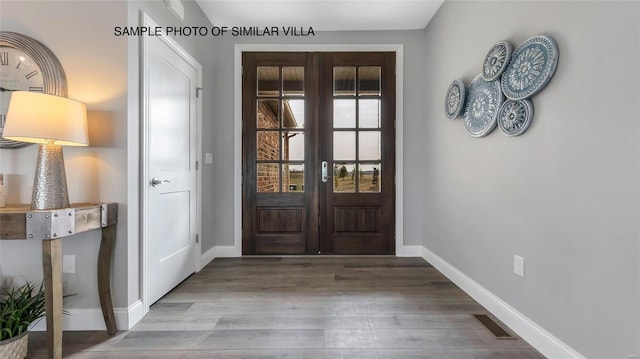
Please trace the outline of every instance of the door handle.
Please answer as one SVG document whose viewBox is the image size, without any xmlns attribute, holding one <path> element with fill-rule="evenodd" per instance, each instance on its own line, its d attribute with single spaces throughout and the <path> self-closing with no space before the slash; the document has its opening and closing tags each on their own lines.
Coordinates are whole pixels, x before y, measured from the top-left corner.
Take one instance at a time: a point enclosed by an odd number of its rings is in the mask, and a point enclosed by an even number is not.
<svg viewBox="0 0 640 359">
<path fill-rule="evenodd" d="M 327 161 L 322 161 L 321 166 L 321 168 L 322 182 L 325 183 L 329 180 L 328 179 L 332 177 L 333 176 L 328 176 L 328 165 Z"/>
<path fill-rule="evenodd" d="M 155 178 L 154 177 L 151 181 L 151 185 L 154 187 L 161 185 L 159 184 L 168 183 L 172 182 L 170 180 Z"/>
</svg>

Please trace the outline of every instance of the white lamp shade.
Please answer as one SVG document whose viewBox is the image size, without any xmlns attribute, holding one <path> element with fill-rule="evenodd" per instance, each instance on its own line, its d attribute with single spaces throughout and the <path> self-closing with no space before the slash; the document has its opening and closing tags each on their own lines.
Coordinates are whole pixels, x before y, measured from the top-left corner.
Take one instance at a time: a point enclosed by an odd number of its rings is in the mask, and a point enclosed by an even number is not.
<svg viewBox="0 0 640 359">
<path fill-rule="evenodd" d="M 66 146 L 88 146 L 88 134 L 86 112 L 86 107 L 83 103 L 63 97 L 33 92 L 17 91 L 12 93 L 7 114 L 5 126 L 2 136 L 6 139 L 25 142 L 52 144 Z"/>
</svg>

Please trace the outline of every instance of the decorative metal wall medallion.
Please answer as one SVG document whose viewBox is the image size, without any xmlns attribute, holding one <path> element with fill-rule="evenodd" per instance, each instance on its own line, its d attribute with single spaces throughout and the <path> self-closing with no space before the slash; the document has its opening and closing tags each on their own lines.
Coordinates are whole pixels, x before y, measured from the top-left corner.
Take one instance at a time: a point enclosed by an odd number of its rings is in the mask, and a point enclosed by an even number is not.
<svg viewBox="0 0 640 359">
<path fill-rule="evenodd" d="M 445 102 L 445 112 L 447 117 L 452 120 L 459 116 L 461 114 L 465 99 L 465 87 L 461 80 L 454 80 L 449 87 L 446 95 Z"/>
<path fill-rule="evenodd" d="M 485 81 L 481 75 L 477 75 L 471 83 L 468 89 L 465 102 L 465 108 L 463 117 L 466 130 L 472 137 L 481 137 L 485 136 L 495 129 L 497 122 L 497 115 L 504 98 L 500 88 L 500 81 Z"/>
<path fill-rule="evenodd" d="M 483 64 L 482 71 L 483 78 L 487 81 L 492 81 L 499 78 L 506 68 L 511 58 L 512 48 L 511 44 L 505 41 L 499 41 L 489 51 L 486 56 Z"/>
<path fill-rule="evenodd" d="M 532 96 L 541 90 L 549 81 L 553 75 L 557 66 L 558 60 L 558 48 L 556 42 L 551 36 L 539 35 L 528 39 L 517 47 L 512 56 L 508 66 L 502 76 L 501 84 L 503 93 L 509 98 L 516 100 L 527 98 Z"/>
<path fill-rule="evenodd" d="M 532 102 L 528 99 L 518 100 L 507 99 L 501 106 L 498 113 L 498 126 L 503 134 L 507 136 L 518 136 L 525 132 L 528 128 L 532 119 L 534 110 Z"/>
</svg>

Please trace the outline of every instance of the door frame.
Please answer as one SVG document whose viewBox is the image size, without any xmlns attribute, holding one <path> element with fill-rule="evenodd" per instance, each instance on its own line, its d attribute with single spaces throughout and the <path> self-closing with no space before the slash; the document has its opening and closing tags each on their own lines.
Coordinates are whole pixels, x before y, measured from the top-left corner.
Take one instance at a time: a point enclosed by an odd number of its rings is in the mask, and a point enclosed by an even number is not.
<svg viewBox="0 0 640 359">
<path fill-rule="evenodd" d="M 150 177 L 148 170 L 148 159 L 149 155 L 147 150 L 149 141 L 148 134 L 148 103 L 147 99 L 148 89 L 147 74 L 149 70 L 147 62 L 150 37 L 145 36 L 141 38 L 140 67 L 140 171 L 141 175 L 139 187 L 141 200 L 140 214 L 141 266 L 141 281 L 140 286 L 142 303 L 145 314 L 149 312 L 150 305 L 148 284 L 149 266 L 149 246 L 150 242 L 148 234 L 149 193 L 148 195 Z M 200 161 L 202 150 L 202 97 L 196 95 L 196 160 L 199 164 L 196 175 L 196 235 L 201 236 L 201 198 L 202 174 Z M 197 88 L 202 88 L 202 65 L 172 38 L 165 35 L 157 37 L 188 63 L 196 69 Z M 197 240 L 194 255 L 194 272 L 201 270 L 201 240 Z M 142 12 L 140 21 L 143 26 L 157 27 L 157 23 L 146 13 Z"/>
<path fill-rule="evenodd" d="M 333 44 L 311 45 L 263 44 L 236 44 L 234 50 L 234 246 L 227 251 L 220 251 L 218 256 L 237 257 L 242 257 L 242 70 L 242 52 L 395 52 L 396 56 L 396 119 L 395 138 L 396 142 L 395 203 L 396 210 L 395 231 L 395 256 L 400 257 L 412 255 L 411 250 L 405 248 L 403 238 L 403 101 L 403 44 Z"/>
</svg>

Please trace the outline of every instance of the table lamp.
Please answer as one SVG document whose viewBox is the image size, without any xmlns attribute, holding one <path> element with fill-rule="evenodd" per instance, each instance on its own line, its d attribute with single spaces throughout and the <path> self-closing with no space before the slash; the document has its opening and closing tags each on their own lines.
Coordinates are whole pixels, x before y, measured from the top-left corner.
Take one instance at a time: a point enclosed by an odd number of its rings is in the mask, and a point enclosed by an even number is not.
<svg viewBox="0 0 640 359">
<path fill-rule="evenodd" d="M 65 208 L 69 208 L 69 203 L 63 155 L 62 146 L 88 146 L 88 135 L 86 113 L 86 108 L 84 104 L 67 98 L 35 92 L 16 91 L 12 94 L 9 104 L 3 135 L 7 139 L 40 144 L 38 152 L 32 196 L 31 209 L 36 210 L 43 210 Z"/>
</svg>

